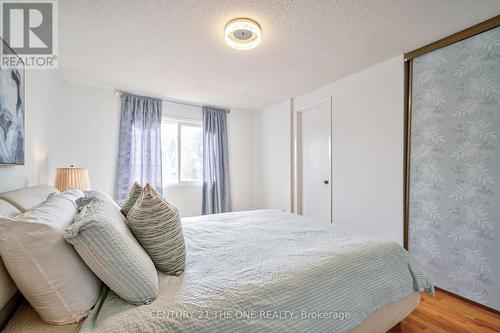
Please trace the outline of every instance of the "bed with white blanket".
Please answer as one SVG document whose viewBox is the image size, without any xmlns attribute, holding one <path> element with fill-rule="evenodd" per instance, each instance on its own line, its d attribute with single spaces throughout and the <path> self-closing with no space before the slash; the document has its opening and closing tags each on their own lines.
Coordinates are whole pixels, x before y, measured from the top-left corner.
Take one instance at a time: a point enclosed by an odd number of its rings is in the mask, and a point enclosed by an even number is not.
<svg viewBox="0 0 500 333">
<path fill-rule="evenodd" d="M 5 332 L 33 331 L 94 333 L 99 332 L 340 332 L 384 332 L 409 314 L 418 304 L 420 292 L 434 293 L 433 286 L 411 256 L 396 243 L 353 233 L 340 226 L 325 223 L 284 212 L 272 210 L 258 210 L 188 218 L 182 220 L 187 252 L 186 270 L 181 276 L 167 276 L 160 273 L 159 297 L 151 305 L 135 306 L 129 304 L 104 287 L 99 301 L 86 319 L 81 324 L 59 327 L 43 324 L 31 307 L 26 304 L 21 306 L 6 325 Z"/>
</svg>

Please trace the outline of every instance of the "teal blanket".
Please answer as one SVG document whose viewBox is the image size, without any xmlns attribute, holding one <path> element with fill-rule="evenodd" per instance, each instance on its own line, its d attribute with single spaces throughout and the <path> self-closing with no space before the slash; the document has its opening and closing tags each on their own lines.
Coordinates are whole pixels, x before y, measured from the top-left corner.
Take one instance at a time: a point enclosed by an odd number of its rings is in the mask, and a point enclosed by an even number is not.
<svg viewBox="0 0 500 333">
<path fill-rule="evenodd" d="M 160 274 L 160 295 L 151 305 L 136 306 L 128 304 L 111 291 L 104 289 L 100 300 L 82 326 L 81 332 L 309 332 L 347 332 L 378 308 L 417 291 L 434 294 L 433 285 L 411 255 L 396 243 L 354 233 L 342 227 L 279 211 L 263 210 L 222 214 L 184 219 L 183 226 L 187 250 L 186 270 L 180 277 Z"/>
</svg>

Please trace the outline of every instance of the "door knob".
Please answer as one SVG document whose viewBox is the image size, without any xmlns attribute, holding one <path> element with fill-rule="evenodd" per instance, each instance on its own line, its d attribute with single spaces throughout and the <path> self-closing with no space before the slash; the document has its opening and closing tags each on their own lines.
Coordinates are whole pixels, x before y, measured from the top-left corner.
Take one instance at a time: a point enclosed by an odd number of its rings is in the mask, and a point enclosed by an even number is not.
<svg viewBox="0 0 500 333">
<path fill-rule="evenodd" d="M 324 184 L 329 184 L 329 180 L 324 180 Z"/>
</svg>

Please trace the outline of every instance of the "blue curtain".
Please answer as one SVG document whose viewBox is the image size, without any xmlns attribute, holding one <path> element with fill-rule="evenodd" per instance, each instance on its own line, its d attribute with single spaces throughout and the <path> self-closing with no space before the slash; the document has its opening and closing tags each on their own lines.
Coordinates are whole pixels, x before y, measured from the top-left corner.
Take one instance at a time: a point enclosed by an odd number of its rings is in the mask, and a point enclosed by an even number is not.
<svg viewBox="0 0 500 333">
<path fill-rule="evenodd" d="M 202 211 L 202 215 L 229 212 L 231 208 L 230 195 L 229 170 L 228 147 L 227 122 L 227 111 L 209 107 L 203 107 L 203 180 Z"/>
<path fill-rule="evenodd" d="M 136 181 L 142 184 L 150 183 L 160 193 L 162 193 L 162 174 L 161 139 L 162 101 L 154 98 L 124 94 L 121 98 L 122 105 L 119 138 L 119 149 L 117 171 L 115 190 L 115 198 L 118 203 L 124 202 L 134 182 Z"/>
</svg>

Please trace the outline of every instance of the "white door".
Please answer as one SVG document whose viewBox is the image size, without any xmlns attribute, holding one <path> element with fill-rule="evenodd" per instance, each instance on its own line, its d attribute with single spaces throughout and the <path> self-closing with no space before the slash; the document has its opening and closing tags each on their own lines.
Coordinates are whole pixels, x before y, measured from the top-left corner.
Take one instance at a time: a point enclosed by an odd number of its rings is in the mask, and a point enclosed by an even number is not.
<svg viewBox="0 0 500 333">
<path fill-rule="evenodd" d="M 328 100 L 299 111 L 300 141 L 301 177 L 301 195 L 300 203 L 301 213 L 305 216 L 329 222 L 332 222 L 332 211 L 331 207 L 332 201 L 331 166 L 331 125 L 332 121 L 331 112 L 331 101 Z"/>
</svg>

